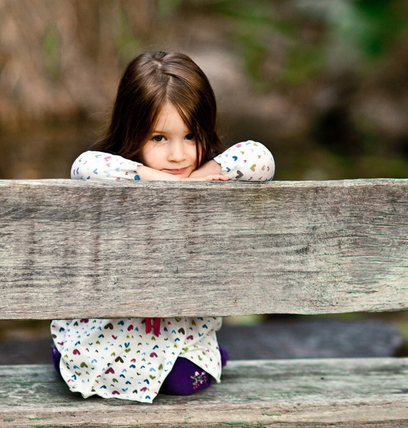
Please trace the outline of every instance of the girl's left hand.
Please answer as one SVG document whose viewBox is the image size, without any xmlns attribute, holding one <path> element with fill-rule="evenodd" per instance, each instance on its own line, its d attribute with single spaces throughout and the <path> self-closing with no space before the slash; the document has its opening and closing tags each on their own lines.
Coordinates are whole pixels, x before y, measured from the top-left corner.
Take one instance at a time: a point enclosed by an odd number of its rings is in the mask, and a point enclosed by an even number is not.
<svg viewBox="0 0 408 428">
<path fill-rule="evenodd" d="M 182 178 L 181 182 L 182 181 L 228 181 L 229 179 L 229 177 L 221 174 L 210 174 L 205 176 L 199 177 L 195 177 L 189 176 L 191 177 Z"/>
<path fill-rule="evenodd" d="M 190 178 L 192 179 L 199 178 L 203 180 L 211 181 L 212 180 L 219 180 L 219 178 L 208 178 L 208 180 L 207 179 L 207 177 L 216 177 L 223 176 L 222 173 L 222 166 L 212 159 L 204 164 L 199 168 L 192 172 L 189 177 Z"/>
<path fill-rule="evenodd" d="M 222 168 L 220 164 L 213 160 L 210 160 L 203 165 L 199 168 L 191 173 L 189 177 L 182 179 L 184 181 L 225 181 L 230 180 L 228 176 L 222 174 Z"/>
</svg>

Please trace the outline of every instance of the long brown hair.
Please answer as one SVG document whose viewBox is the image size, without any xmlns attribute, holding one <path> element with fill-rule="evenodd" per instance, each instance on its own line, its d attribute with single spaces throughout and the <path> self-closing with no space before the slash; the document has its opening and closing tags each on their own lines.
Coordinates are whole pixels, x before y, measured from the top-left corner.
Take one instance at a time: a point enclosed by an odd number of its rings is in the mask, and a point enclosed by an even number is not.
<svg viewBox="0 0 408 428">
<path fill-rule="evenodd" d="M 151 134 L 163 106 L 167 101 L 175 106 L 186 125 L 196 138 L 197 144 L 197 168 L 222 151 L 224 147 L 216 132 L 216 102 L 213 90 L 205 74 L 190 57 L 181 53 L 147 52 L 140 55 L 130 62 L 125 70 L 119 85 L 109 128 L 104 139 L 97 146 L 97 150 L 119 155 L 132 160 L 141 162 L 141 151 Z"/>
</svg>

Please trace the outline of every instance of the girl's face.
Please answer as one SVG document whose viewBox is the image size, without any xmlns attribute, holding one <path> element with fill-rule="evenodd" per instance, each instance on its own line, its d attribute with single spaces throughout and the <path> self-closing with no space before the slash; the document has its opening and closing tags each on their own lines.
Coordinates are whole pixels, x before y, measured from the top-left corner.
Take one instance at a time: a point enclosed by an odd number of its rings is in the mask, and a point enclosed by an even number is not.
<svg viewBox="0 0 408 428">
<path fill-rule="evenodd" d="M 145 166 L 182 177 L 189 177 L 192 172 L 196 169 L 197 159 L 196 141 L 194 135 L 187 127 L 174 105 L 170 103 L 166 103 L 160 111 L 157 122 L 149 139 L 142 149 L 142 161 Z"/>
</svg>

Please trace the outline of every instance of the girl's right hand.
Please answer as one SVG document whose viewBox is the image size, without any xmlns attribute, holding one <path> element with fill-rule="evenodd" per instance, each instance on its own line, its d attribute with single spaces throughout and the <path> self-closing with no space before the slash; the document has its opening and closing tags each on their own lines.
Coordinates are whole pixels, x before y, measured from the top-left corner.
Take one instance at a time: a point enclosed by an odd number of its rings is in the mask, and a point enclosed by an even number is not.
<svg viewBox="0 0 408 428">
<path fill-rule="evenodd" d="M 205 176 L 199 177 L 187 177 L 182 179 L 181 181 L 228 181 L 229 179 L 229 177 L 225 175 L 219 174 L 210 174 Z"/>
</svg>

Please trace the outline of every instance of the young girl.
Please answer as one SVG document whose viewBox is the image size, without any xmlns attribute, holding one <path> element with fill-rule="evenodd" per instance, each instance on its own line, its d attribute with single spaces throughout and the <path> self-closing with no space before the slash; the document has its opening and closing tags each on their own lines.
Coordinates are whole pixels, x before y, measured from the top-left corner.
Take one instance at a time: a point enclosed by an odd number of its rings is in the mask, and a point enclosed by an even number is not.
<svg viewBox="0 0 408 428">
<path fill-rule="evenodd" d="M 202 71 L 188 56 L 178 53 L 151 52 L 140 55 L 128 65 L 120 82 L 110 125 L 105 139 L 100 143 L 97 151 L 88 151 L 79 156 L 72 166 L 71 175 L 72 179 L 155 180 L 250 180 L 257 181 L 272 180 L 275 168 L 273 157 L 265 145 L 252 141 L 239 143 L 222 152 L 223 146 L 216 132 L 216 101 L 208 79 Z M 79 392 L 86 398 L 92 395 L 108 398 L 112 397 L 151 403 L 158 393 L 188 395 L 210 386 L 213 379 L 220 383 L 221 369 L 228 357 L 227 351 L 217 344 L 216 331 L 221 328 L 222 317 L 191 317 L 185 318 L 145 319 L 141 318 L 54 320 L 51 324 L 51 332 L 54 340 L 53 355 L 55 367 L 73 392 Z"/>
</svg>

